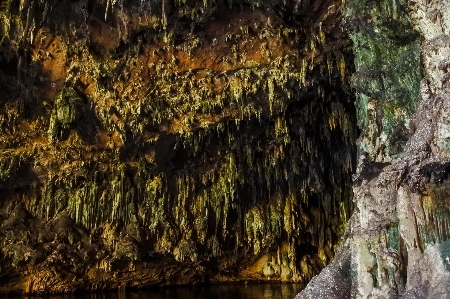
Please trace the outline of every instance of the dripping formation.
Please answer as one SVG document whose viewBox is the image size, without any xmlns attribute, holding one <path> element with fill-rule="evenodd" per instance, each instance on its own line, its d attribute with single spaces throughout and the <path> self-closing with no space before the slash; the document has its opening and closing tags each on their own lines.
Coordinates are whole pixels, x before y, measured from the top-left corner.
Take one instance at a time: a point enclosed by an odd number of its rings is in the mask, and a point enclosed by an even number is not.
<svg viewBox="0 0 450 299">
<path fill-rule="evenodd" d="M 355 166 L 357 129 L 354 96 L 349 83 L 354 64 L 350 39 L 340 26 L 340 1 L 318 1 L 310 4 L 299 1 L 96 1 L 8 0 L 1 5 L 1 38 L 0 167 L 0 186 L 3 196 L 0 202 L 0 264 L 2 268 L 0 292 L 40 293 L 248 280 L 289 281 L 307 282 L 331 261 L 353 208 L 351 182 Z"/>
</svg>

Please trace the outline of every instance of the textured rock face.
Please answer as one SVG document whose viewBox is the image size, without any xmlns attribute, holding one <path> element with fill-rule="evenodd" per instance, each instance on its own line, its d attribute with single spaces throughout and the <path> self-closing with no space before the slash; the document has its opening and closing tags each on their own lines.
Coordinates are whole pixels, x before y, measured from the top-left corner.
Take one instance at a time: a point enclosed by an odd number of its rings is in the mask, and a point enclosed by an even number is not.
<svg viewBox="0 0 450 299">
<path fill-rule="evenodd" d="M 379 124 L 400 124 L 391 120 L 391 114 L 376 108 L 381 98 L 374 93 L 367 97 L 372 108 L 366 111 L 373 111 L 379 121 L 371 121 L 369 112 L 365 119 L 367 133 L 360 138 L 362 150 L 366 151 L 361 156 L 354 184 L 355 212 L 350 220 L 345 239 L 337 254 L 336 259 L 295 298 L 448 298 L 450 281 L 449 270 L 449 182 L 448 178 L 449 164 L 448 132 L 450 109 L 450 86 L 448 65 L 450 54 L 450 8 L 447 1 L 418 1 L 394 3 L 389 1 L 365 5 L 365 19 L 379 36 L 391 36 L 402 49 L 415 48 L 417 38 L 412 29 L 421 35 L 420 54 L 423 80 L 402 80 L 401 86 L 418 86 L 418 98 L 398 98 L 394 94 L 384 99 L 388 103 L 394 103 L 404 110 L 404 123 L 410 123 L 405 136 L 409 138 L 400 152 L 393 155 L 388 151 L 382 151 L 381 143 L 391 146 L 397 144 L 389 138 L 396 130 L 389 131 L 393 126 L 379 126 Z M 395 13 L 391 20 L 396 20 L 407 29 L 395 32 L 383 31 L 374 15 L 378 14 L 372 6 L 396 5 L 397 9 L 385 10 L 384 14 Z M 387 94 L 392 85 L 375 86 L 379 95 Z M 410 72 L 401 74 L 399 78 L 417 79 L 414 68 Z M 323 288 L 335 288 L 341 292 L 323 294 Z M 369 26 L 363 22 L 352 32 L 357 32 Z M 377 55 L 375 49 L 362 47 L 371 55 Z M 355 49 L 356 61 L 365 59 Z M 398 70 L 403 65 L 395 63 L 389 66 Z M 362 66 L 357 65 L 356 83 Z M 379 66 L 371 71 L 381 71 L 386 66 Z M 327 279 L 331 272 L 336 274 L 333 280 Z M 357 91 L 364 94 L 358 82 Z M 416 110 L 410 118 L 408 111 Z M 385 61 L 389 64 L 389 51 L 387 57 Z M 401 104 L 405 99 L 410 102 Z M 359 47 L 368 44 L 363 42 Z M 409 38 L 405 35 L 409 31 Z"/>
<path fill-rule="evenodd" d="M 0 49 L 0 292 L 55 292 L 238 280 L 307 281 L 331 260 L 353 206 L 351 199 L 351 173 L 355 170 L 356 115 L 353 92 L 349 88 L 353 64 L 351 41 L 341 27 L 340 1 L 95 1 L 10 0 L 1 2 L 0 10 L 2 35 Z"/>
</svg>

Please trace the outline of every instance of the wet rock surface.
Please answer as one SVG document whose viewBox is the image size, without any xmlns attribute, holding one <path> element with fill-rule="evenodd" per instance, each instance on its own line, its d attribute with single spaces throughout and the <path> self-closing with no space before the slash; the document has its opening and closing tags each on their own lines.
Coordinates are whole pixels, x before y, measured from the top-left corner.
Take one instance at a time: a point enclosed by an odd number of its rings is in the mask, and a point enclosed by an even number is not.
<svg viewBox="0 0 450 299">
<path fill-rule="evenodd" d="M 307 282 L 331 260 L 353 210 L 351 182 L 356 163 L 356 123 L 355 96 L 350 87 L 350 76 L 354 69 L 351 41 L 341 25 L 341 1 L 95 1 L 9 0 L 0 4 L 0 130 L 0 292 L 47 293 L 213 282 L 255 280 Z"/>
<path fill-rule="evenodd" d="M 356 207 L 355 212 L 349 222 L 341 250 L 349 253 L 350 258 L 346 255 L 337 255 L 335 260 L 295 298 L 310 298 L 312 293 L 317 298 L 448 298 L 449 290 L 449 258 L 448 254 L 449 224 L 448 192 L 449 184 L 448 176 L 449 157 L 446 145 L 450 97 L 448 82 L 447 62 L 449 55 L 449 7 L 447 1 L 411 1 L 403 3 L 403 10 L 410 12 L 407 21 L 421 37 L 420 55 L 423 78 L 419 81 L 418 98 L 415 111 L 409 119 L 408 137 L 403 150 L 397 155 L 380 155 L 380 146 L 364 147 L 365 153 L 361 156 L 353 188 Z M 344 275 L 344 279 L 330 283 L 326 280 L 328 273 L 340 271 L 340 265 L 350 259 L 351 267 Z M 318 294 L 323 287 L 345 290 L 345 294 L 340 297 Z M 384 134 L 372 129 L 372 134 L 366 134 L 364 138 L 371 136 L 371 140 L 388 137 L 390 133 Z M 379 123 L 389 123 L 389 114 L 379 115 Z M 393 3 L 378 1 L 381 6 Z M 380 89 L 381 95 L 387 89 Z M 398 101 L 394 98 L 387 101 Z M 373 12 L 373 8 L 365 12 Z M 404 44 L 409 40 L 403 40 Z"/>
</svg>

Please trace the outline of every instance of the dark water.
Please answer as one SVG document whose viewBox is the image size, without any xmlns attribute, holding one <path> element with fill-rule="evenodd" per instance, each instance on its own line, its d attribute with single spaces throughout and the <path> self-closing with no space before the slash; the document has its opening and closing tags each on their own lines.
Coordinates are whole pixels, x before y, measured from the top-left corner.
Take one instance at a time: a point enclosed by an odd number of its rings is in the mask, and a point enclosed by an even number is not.
<svg viewBox="0 0 450 299">
<path fill-rule="evenodd" d="M 223 285 L 201 286 L 182 287 L 162 288 L 146 290 L 127 291 L 125 294 L 118 294 L 117 292 L 103 293 L 78 294 L 43 296 L 26 296 L 18 297 L 16 296 L 0 297 L 0 299 L 91 299 L 293 299 L 302 289 L 304 285 L 298 284 L 275 284 L 255 284 L 243 285 L 229 284 Z"/>
</svg>

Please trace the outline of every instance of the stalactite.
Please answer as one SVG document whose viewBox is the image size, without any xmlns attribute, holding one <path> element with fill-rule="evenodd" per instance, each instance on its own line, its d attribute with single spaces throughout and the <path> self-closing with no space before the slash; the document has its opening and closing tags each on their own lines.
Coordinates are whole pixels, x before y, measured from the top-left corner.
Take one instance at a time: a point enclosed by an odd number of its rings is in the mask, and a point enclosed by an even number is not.
<svg viewBox="0 0 450 299">
<path fill-rule="evenodd" d="M 251 266 L 249 261 L 265 257 L 263 279 L 306 280 L 313 276 L 320 263 L 330 261 L 335 246 L 344 230 L 335 223 L 346 223 L 352 210 L 351 191 L 349 187 L 354 166 L 356 129 L 352 108 L 353 98 L 345 86 L 351 62 L 344 59 L 348 53 L 333 54 L 333 46 L 326 45 L 335 39 L 325 25 L 313 23 L 309 29 L 297 25 L 305 20 L 285 21 L 274 12 L 272 6 L 259 1 L 228 1 L 233 11 L 239 3 L 241 15 L 259 13 L 272 18 L 273 26 L 267 26 L 265 17 L 258 18 L 253 25 L 244 18 L 236 19 L 236 26 L 226 28 L 211 40 L 208 23 L 221 1 L 142 1 L 139 7 L 108 0 L 100 6 L 106 20 L 97 26 L 119 31 L 120 41 L 107 50 L 93 33 L 86 42 L 77 44 L 76 36 L 86 34 L 90 25 L 70 18 L 66 21 L 76 32 L 60 38 L 68 69 L 65 79 L 45 102 L 45 117 L 36 118 L 37 149 L 43 152 L 5 155 L 0 159 L 0 184 L 9 187 L 17 173 L 27 173 L 33 160 L 39 181 L 31 192 L 23 188 L 23 202 L 32 217 L 50 222 L 64 213 L 89 233 L 93 244 L 102 238 L 105 253 L 92 263 L 109 274 L 121 267 L 135 269 L 157 257 L 176 264 L 200 264 L 207 259 L 227 268 L 229 256 L 236 256 L 243 269 Z M 0 127 L 6 135 L 14 133 L 24 120 L 24 103 L 18 100 L 0 108 Z M 139 22 L 132 22 L 125 17 L 131 12 L 140 17 Z M 46 130 L 49 144 L 44 146 L 39 143 Z M 24 38 L 36 23 L 32 15 Z M 56 52 L 52 52 L 52 67 L 58 65 Z M 303 253 L 302 246 L 312 246 L 312 253 Z M 222 58 L 209 59 L 220 48 Z M 57 11 L 49 7 L 48 16 Z M 240 257 L 251 255 L 244 262 Z M 82 134 L 90 130 L 91 137 Z M 48 160 L 49 165 L 38 164 Z"/>
</svg>

